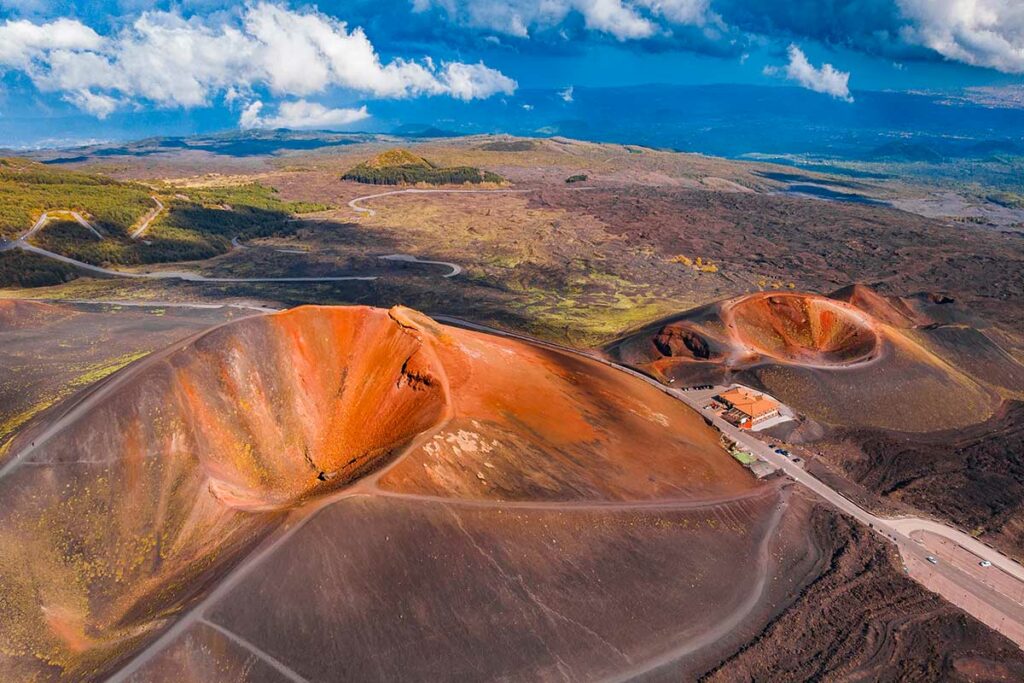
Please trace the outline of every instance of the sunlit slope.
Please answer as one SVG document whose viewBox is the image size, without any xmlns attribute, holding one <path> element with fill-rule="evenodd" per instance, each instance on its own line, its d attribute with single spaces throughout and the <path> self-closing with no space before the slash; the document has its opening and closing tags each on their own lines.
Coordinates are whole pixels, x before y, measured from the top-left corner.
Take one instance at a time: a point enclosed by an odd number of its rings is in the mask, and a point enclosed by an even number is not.
<svg viewBox="0 0 1024 683">
<path fill-rule="evenodd" d="M 831 297 L 807 293 L 757 293 L 699 308 L 640 331 L 607 347 L 613 357 L 662 377 L 686 384 L 739 381 L 764 388 L 799 412 L 826 425 L 868 427 L 911 432 L 922 432 L 980 423 L 993 413 L 1001 399 L 1016 396 L 1023 368 L 982 333 L 960 325 L 955 331 L 936 323 L 903 300 L 880 296 L 867 286 L 844 288 Z"/>
<path fill-rule="evenodd" d="M 359 493 L 379 492 L 368 472 L 395 461 L 385 477 L 386 494 L 561 500 L 728 499 L 756 488 L 755 480 L 720 449 L 716 434 L 691 411 L 647 385 L 601 365 L 512 341 L 446 328 L 408 309 L 306 308 L 225 324 L 189 343 L 155 354 L 111 377 L 24 442 L 16 442 L 0 490 L 0 665 L 12 680 L 59 677 L 77 680 L 97 676 L 133 652 L 212 586 L 287 518 L 303 518 L 358 479 Z"/>
</svg>

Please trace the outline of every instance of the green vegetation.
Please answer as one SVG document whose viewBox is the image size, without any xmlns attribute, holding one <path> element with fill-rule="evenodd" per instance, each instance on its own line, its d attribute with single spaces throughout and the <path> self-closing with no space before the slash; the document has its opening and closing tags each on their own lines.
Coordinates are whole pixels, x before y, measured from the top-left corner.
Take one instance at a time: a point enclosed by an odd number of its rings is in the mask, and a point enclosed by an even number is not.
<svg viewBox="0 0 1024 683">
<path fill-rule="evenodd" d="M 398 185 L 422 183 L 432 185 L 453 184 L 504 183 L 502 176 L 470 166 L 439 167 L 407 150 L 393 149 L 382 153 L 370 160 L 357 165 L 344 174 L 341 179 L 375 185 Z"/>
<path fill-rule="evenodd" d="M 758 460 L 755 456 L 748 452 L 736 449 L 729 451 L 735 459 L 745 466 L 749 466 Z"/>
<path fill-rule="evenodd" d="M 532 151 L 540 147 L 541 143 L 535 140 L 508 140 L 504 141 L 496 141 L 483 144 L 478 147 L 482 151 L 505 152 L 519 152 Z"/>
<path fill-rule="evenodd" d="M 77 271 L 73 266 L 42 256 L 18 250 L 11 250 L 0 253 L 0 287 L 36 287 L 60 284 L 71 281 L 77 277 Z"/>
<path fill-rule="evenodd" d="M 577 174 L 566 178 L 565 183 L 570 184 L 580 182 L 584 182 L 589 179 L 588 175 L 584 174 Z"/>
<path fill-rule="evenodd" d="M 1010 209 L 1020 209 L 1024 208 L 1024 196 L 1017 193 L 1004 191 L 987 195 L 986 199 L 991 202 Z"/>
<path fill-rule="evenodd" d="M 62 220 L 49 223 L 31 239 L 38 246 L 95 265 L 133 265 L 206 259 L 229 251 L 233 237 L 245 239 L 293 234 L 297 225 L 292 219 L 293 214 L 325 210 L 327 205 L 302 202 L 285 202 L 277 198 L 273 189 L 255 184 L 208 188 L 188 188 L 163 201 L 167 208 L 154 222 L 143 239 L 132 239 L 127 227 L 105 225 L 108 239 L 100 240 L 87 229 L 73 221 Z"/>
<path fill-rule="evenodd" d="M 25 232 L 43 211 L 55 209 L 74 210 L 86 215 L 101 229 L 107 228 L 114 232 L 123 232 L 152 208 L 151 192 L 143 186 L 132 183 L 123 183 L 103 176 L 56 169 L 37 163 L 15 158 L 0 159 L 0 238 L 12 239 Z"/>
<path fill-rule="evenodd" d="M 700 272 L 711 273 L 717 273 L 719 270 L 719 266 L 710 260 L 705 260 L 699 256 L 694 259 L 682 254 L 671 257 L 670 262 L 684 265 Z"/>
</svg>

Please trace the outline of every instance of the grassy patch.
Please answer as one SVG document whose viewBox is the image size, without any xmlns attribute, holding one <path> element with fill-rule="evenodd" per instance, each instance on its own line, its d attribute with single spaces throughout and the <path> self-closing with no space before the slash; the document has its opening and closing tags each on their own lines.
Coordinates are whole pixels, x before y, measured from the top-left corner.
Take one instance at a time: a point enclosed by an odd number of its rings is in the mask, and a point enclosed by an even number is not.
<svg viewBox="0 0 1024 683">
<path fill-rule="evenodd" d="M 403 149 L 393 149 L 382 153 L 373 158 L 354 167 L 343 175 L 341 179 L 375 185 L 402 185 L 423 183 L 431 185 L 458 184 L 499 183 L 505 181 L 502 177 L 494 173 L 469 166 L 440 167 L 415 154 Z"/>
<path fill-rule="evenodd" d="M 129 225 L 102 226 L 107 238 L 101 240 L 85 228 L 72 221 L 61 220 L 50 223 L 32 238 L 34 243 L 43 248 L 95 265 L 134 265 L 206 259 L 229 251 L 233 237 L 245 239 L 295 234 L 294 215 L 324 210 L 331 207 L 325 204 L 305 202 L 290 202 L 279 199 L 273 189 L 255 183 L 233 186 L 180 189 L 173 187 L 162 188 L 166 210 L 155 220 L 143 239 L 132 239 Z M 152 200 L 146 197 L 151 209 Z"/>
<path fill-rule="evenodd" d="M 55 169 L 22 159 L 4 159 L 0 167 L 0 237 L 12 239 L 27 231 L 42 212 L 54 209 L 75 210 L 90 216 L 96 225 L 112 229 L 116 232 L 126 230 L 152 207 L 151 192 L 142 185 L 120 182 L 103 176 Z"/>
</svg>

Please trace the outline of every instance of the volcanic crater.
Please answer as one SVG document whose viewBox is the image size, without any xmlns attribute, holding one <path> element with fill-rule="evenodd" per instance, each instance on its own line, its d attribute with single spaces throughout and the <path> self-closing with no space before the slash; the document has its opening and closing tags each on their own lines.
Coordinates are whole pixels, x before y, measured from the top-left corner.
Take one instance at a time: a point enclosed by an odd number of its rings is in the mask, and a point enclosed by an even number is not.
<svg viewBox="0 0 1024 683">
<path fill-rule="evenodd" d="M 737 342 L 752 352 L 779 360 L 797 363 L 802 365 L 845 366 L 867 361 L 874 357 L 881 340 L 869 318 L 851 305 L 818 295 L 799 293 L 758 293 L 727 303 L 723 308 L 723 316 L 729 329 Z"/>
<path fill-rule="evenodd" d="M 290 533 L 353 495 L 410 501 L 592 501 L 725 501 L 772 497 L 723 452 L 718 435 L 687 407 L 654 388 L 600 363 L 514 340 L 446 327 L 408 309 L 304 307 L 227 323 L 139 361 L 79 395 L 25 438 L 15 438 L 0 484 L 0 641 L 0 667 L 14 679 L 59 678 L 90 681 L 109 672 L 198 602 L 264 543 L 287 542 Z M 339 538 L 326 542 L 344 548 L 348 540 Z"/>
</svg>

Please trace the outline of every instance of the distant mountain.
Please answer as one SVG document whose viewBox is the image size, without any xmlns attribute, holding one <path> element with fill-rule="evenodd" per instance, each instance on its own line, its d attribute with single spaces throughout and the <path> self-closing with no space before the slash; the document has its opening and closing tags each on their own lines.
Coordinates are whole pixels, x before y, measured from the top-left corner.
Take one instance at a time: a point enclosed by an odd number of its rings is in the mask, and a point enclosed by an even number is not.
<svg viewBox="0 0 1024 683">
<path fill-rule="evenodd" d="M 903 150 L 895 156 L 923 154 L 926 158 L 976 158 L 1019 153 L 1024 147 L 1024 110 L 987 107 L 959 100 L 954 107 L 942 94 L 858 91 L 852 104 L 800 88 L 727 84 L 699 86 L 653 85 L 612 88 L 575 87 L 572 102 L 567 102 L 554 90 L 522 90 L 509 97 L 467 102 L 438 98 L 371 102 L 367 105 L 378 123 L 396 131 L 406 120 L 460 134 L 498 133 L 527 137 L 563 136 L 572 138 L 689 151 L 734 158 L 750 154 L 812 156 L 844 160 L 872 160 L 874 151 L 898 139 L 930 148 L 934 152 Z"/>
<path fill-rule="evenodd" d="M 914 162 L 937 163 L 943 160 L 944 156 L 925 144 L 902 140 L 898 140 L 887 143 L 876 148 L 867 155 L 867 159 L 903 162 Z"/>
<path fill-rule="evenodd" d="M 415 139 L 477 134 L 502 134 L 520 137 L 563 137 L 702 153 L 732 158 L 754 155 L 848 161 L 932 161 L 964 159 L 982 159 L 999 163 L 1024 154 L 1024 109 L 986 107 L 957 99 L 955 106 L 942 94 L 858 91 L 852 104 L 799 88 L 732 84 L 703 86 L 650 85 L 615 88 L 575 87 L 572 102 L 566 102 L 556 90 L 520 90 L 516 95 L 465 102 L 444 97 L 370 101 L 365 104 L 373 116 L 365 122 L 369 133 L 341 133 L 325 131 L 248 131 L 154 138 L 132 143 L 109 143 L 55 153 L 32 154 L 51 163 L 117 155 L 141 156 L 176 151 L 198 151 L 235 156 L 249 156 L 316 149 L 375 139 Z M 236 123 L 226 118 L 215 125 L 225 128 Z M 82 135 L 93 132 L 83 121 Z"/>
<path fill-rule="evenodd" d="M 236 157 L 260 156 L 289 151 L 300 151 L 353 144 L 373 139 L 372 135 L 357 133 L 337 133 L 326 131 L 295 131 L 279 129 L 268 130 L 232 131 L 187 137 L 153 137 L 127 143 L 93 145 L 57 151 L 38 152 L 30 156 L 49 164 L 76 163 L 95 158 L 122 156 L 142 157 L 184 151 L 198 151 Z"/>
<path fill-rule="evenodd" d="M 392 131 L 392 135 L 400 137 L 419 138 L 448 138 L 461 136 L 463 134 L 429 125 L 412 123 L 410 124 L 403 124 L 397 127 Z"/>
</svg>

